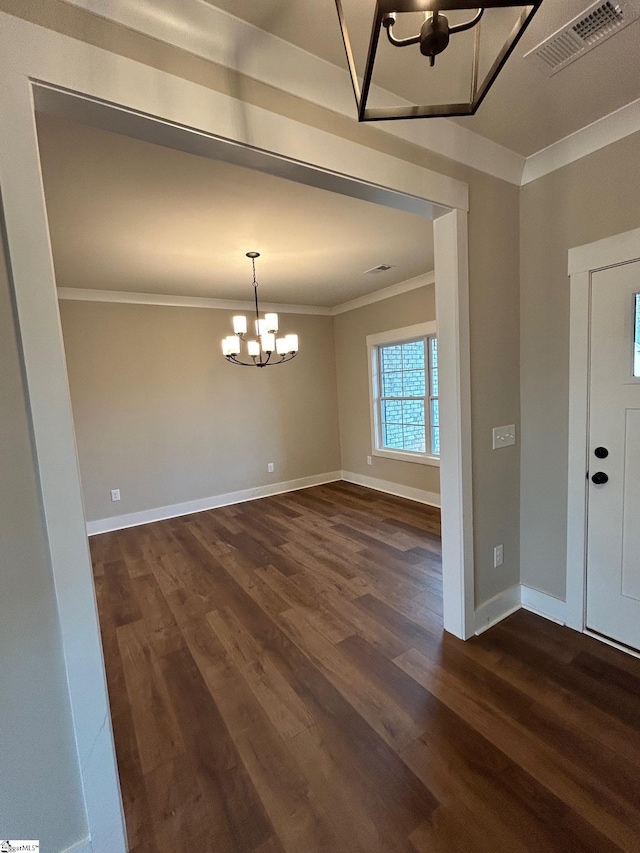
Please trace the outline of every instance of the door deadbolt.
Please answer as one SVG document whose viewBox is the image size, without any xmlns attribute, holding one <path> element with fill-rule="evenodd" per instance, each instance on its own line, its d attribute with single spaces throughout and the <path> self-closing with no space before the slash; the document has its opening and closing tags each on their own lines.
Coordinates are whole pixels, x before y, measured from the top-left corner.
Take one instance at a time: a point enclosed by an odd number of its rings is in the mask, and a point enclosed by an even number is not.
<svg viewBox="0 0 640 853">
<path fill-rule="evenodd" d="M 607 474 L 603 472 L 595 472 L 591 478 L 593 483 L 597 485 L 601 485 L 607 483 L 609 478 Z"/>
<path fill-rule="evenodd" d="M 609 453 L 608 449 L 604 447 L 600 446 L 595 448 L 594 453 L 595 456 L 600 459 L 604 459 L 608 457 Z"/>
</svg>

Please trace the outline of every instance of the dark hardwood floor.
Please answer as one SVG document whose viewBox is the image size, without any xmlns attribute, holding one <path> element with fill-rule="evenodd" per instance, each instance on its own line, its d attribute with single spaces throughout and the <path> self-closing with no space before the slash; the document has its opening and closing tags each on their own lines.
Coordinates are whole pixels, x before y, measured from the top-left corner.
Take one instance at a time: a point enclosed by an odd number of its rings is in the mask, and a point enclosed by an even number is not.
<svg viewBox="0 0 640 853">
<path fill-rule="evenodd" d="M 466 644 L 442 632 L 438 511 L 345 483 L 337 483 L 94 537 L 91 546 L 117 752 L 130 846 L 134 853 L 311 853 L 324 850 L 333 853 L 495 853 L 499 851 L 640 851 L 640 660 L 523 611 Z"/>
</svg>

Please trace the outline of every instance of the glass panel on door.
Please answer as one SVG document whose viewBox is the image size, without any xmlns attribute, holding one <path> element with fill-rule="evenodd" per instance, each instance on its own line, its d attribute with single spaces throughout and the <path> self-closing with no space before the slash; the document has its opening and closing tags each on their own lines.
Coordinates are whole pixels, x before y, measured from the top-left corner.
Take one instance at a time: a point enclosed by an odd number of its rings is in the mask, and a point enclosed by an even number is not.
<svg viewBox="0 0 640 853">
<path fill-rule="evenodd" d="M 634 377 L 640 377 L 640 292 L 635 295 L 635 302 L 634 343 L 634 358 L 633 373 Z"/>
</svg>

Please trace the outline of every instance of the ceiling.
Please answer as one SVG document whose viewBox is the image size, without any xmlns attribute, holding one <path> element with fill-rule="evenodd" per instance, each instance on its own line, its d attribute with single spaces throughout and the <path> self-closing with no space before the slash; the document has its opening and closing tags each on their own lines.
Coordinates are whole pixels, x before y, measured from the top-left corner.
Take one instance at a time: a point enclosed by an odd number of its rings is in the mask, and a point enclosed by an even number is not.
<svg viewBox="0 0 640 853">
<path fill-rule="evenodd" d="M 633 23 L 549 79 L 523 55 L 591 5 L 589 0 L 543 0 L 542 6 L 475 116 L 452 120 L 524 156 L 529 156 L 640 97 L 640 20 Z M 298 46 L 342 68 L 347 68 L 333 0 L 260 0 L 204 0 L 210 4 Z M 421 59 L 416 48 L 403 49 L 403 62 L 386 67 L 377 82 L 390 91 L 409 100 L 416 95 L 422 71 L 414 71 Z M 343 0 L 351 37 L 355 40 L 356 57 L 362 53 L 370 30 L 373 0 Z M 456 92 L 462 84 L 460 65 L 451 62 L 447 65 L 437 64 L 451 89 Z M 414 52 L 410 59 L 404 59 L 410 51 Z"/>
<path fill-rule="evenodd" d="M 58 116 L 38 114 L 38 133 L 57 284 L 64 287 L 232 299 L 252 299 L 250 262 L 244 254 L 251 249 L 263 253 L 256 265 L 262 300 L 272 302 L 331 307 L 433 270 L 433 238 L 431 221 L 421 217 L 216 160 L 212 160 L 79 124 Z M 383 263 L 393 265 L 388 272 L 370 274 L 364 271 Z"/>
</svg>

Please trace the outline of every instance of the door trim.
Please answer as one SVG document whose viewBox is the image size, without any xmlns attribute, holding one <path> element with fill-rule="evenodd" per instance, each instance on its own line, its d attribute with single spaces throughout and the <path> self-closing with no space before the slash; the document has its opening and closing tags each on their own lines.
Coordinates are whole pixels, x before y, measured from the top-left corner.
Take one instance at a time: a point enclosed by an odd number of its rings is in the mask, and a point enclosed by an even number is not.
<svg viewBox="0 0 640 853">
<path fill-rule="evenodd" d="M 581 632 L 586 632 L 586 584 L 587 562 L 588 483 L 586 477 L 588 466 L 588 452 L 590 337 L 591 280 L 593 272 L 640 260 L 640 228 L 570 249 L 568 255 L 568 270 L 570 278 L 570 349 L 567 526 L 566 593 L 566 625 Z"/>
</svg>

